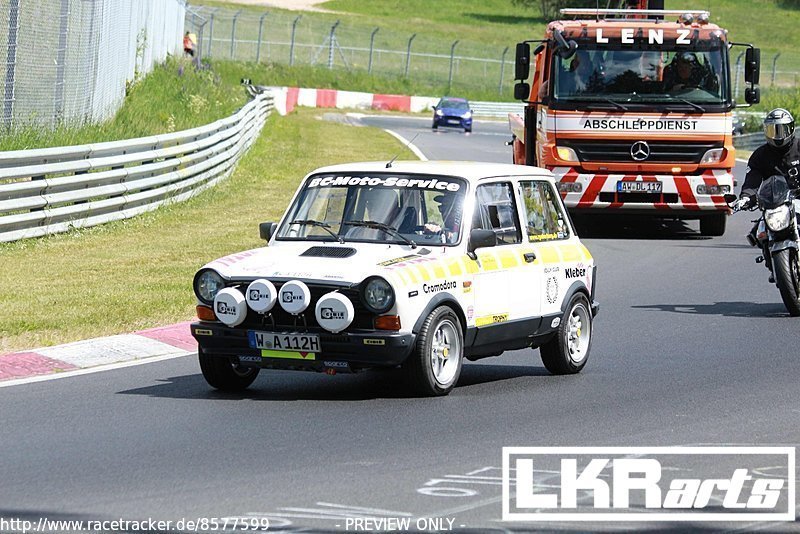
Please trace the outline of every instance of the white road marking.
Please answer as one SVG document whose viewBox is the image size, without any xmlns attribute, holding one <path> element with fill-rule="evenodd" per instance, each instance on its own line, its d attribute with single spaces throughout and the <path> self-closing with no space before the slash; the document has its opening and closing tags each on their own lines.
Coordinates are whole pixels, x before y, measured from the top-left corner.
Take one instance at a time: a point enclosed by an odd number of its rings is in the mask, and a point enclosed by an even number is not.
<svg viewBox="0 0 800 534">
<path fill-rule="evenodd" d="M 422 161 L 429 161 L 426 155 L 415 145 L 409 141 L 399 134 L 389 129 L 383 129 L 388 133 L 397 139 L 406 146 Z"/>
<path fill-rule="evenodd" d="M 32 383 L 48 381 L 90 374 L 158 362 L 196 354 L 196 353 L 185 351 L 181 351 L 173 354 L 149 357 L 142 359 L 103 365 L 88 368 L 45 375 L 40 375 L 24 378 L 5 381 L 0 382 L 0 388 L 3 388 Z"/>
</svg>

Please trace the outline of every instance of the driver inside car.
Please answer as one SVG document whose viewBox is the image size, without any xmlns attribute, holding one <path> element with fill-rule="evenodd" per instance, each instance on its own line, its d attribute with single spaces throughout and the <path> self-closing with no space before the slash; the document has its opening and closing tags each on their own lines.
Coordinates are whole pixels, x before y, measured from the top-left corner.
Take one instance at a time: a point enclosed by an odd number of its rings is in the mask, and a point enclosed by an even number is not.
<svg viewBox="0 0 800 534">
<path fill-rule="evenodd" d="M 438 209 L 441 216 L 442 225 L 436 222 L 429 222 L 424 225 L 424 233 L 429 235 L 442 234 L 442 243 L 457 243 L 459 235 L 462 217 L 461 196 L 454 194 L 444 194 L 438 195 L 433 199 L 438 203 Z"/>
</svg>

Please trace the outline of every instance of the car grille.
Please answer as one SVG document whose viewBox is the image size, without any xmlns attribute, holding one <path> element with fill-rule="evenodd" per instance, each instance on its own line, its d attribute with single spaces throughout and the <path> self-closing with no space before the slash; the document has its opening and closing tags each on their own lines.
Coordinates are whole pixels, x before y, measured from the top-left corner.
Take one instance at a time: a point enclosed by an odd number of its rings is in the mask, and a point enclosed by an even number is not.
<svg viewBox="0 0 800 534">
<path fill-rule="evenodd" d="M 361 301 L 358 287 L 344 288 L 340 286 L 313 284 L 307 284 L 311 294 L 311 301 L 306 311 L 295 317 L 284 310 L 278 301 L 268 314 L 262 315 L 248 308 L 248 312 L 245 320 L 239 328 L 270 330 L 273 326 L 283 331 L 288 330 L 304 331 L 308 329 L 319 329 L 315 316 L 315 310 L 317 302 L 321 297 L 330 292 L 336 290 L 349 299 L 353 305 L 355 314 L 354 320 L 344 332 L 355 330 L 374 330 L 373 318 L 376 316 L 368 310 Z M 244 294 L 250 281 L 246 281 L 228 287 L 235 287 Z M 278 292 L 284 283 L 273 281 Z"/>
<path fill-rule="evenodd" d="M 716 148 L 722 148 L 723 144 L 719 142 L 683 142 L 661 141 L 646 141 L 650 149 L 649 157 L 640 161 L 634 160 L 631 154 L 631 147 L 637 141 L 622 141 L 614 142 L 603 140 L 601 141 L 560 141 L 559 145 L 572 148 L 576 153 L 581 162 L 624 162 L 647 163 L 700 163 L 703 156 L 707 151 Z"/>
</svg>

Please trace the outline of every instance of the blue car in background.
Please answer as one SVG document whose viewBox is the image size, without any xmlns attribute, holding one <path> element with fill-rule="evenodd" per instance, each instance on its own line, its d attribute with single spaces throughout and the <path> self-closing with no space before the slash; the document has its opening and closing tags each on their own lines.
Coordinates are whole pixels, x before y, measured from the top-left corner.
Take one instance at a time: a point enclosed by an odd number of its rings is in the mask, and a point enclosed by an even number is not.
<svg viewBox="0 0 800 534">
<path fill-rule="evenodd" d="M 440 126 L 454 126 L 463 128 L 465 132 L 472 132 L 472 113 L 468 100 L 461 98 L 447 97 L 443 97 L 433 109 L 434 111 L 432 129 L 436 130 Z"/>
</svg>

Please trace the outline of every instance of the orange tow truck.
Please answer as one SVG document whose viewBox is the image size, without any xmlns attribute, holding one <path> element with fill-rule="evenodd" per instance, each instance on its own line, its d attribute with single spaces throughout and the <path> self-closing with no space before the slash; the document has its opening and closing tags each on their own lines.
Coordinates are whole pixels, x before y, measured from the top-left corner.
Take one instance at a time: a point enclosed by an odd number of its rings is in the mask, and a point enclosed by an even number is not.
<svg viewBox="0 0 800 534">
<path fill-rule="evenodd" d="M 545 167 L 553 172 L 566 205 L 572 214 L 624 214 L 699 220 L 702 235 L 718 236 L 724 233 L 729 210 L 722 195 L 735 192 L 732 169 L 735 163 L 732 133 L 734 103 L 729 48 L 740 46 L 745 48 L 744 77 L 746 106 L 759 101 L 760 50 L 749 44 L 731 43 L 725 30 L 709 22 L 708 11 L 675 11 L 652 8 L 663 7 L 663 1 L 643 0 L 633 9 L 562 9 L 562 19 L 548 24 L 545 39 L 525 41 L 517 45 L 515 71 L 515 98 L 526 102 L 524 117 L 510 113 L 514 163 Z"/>
</svg>

